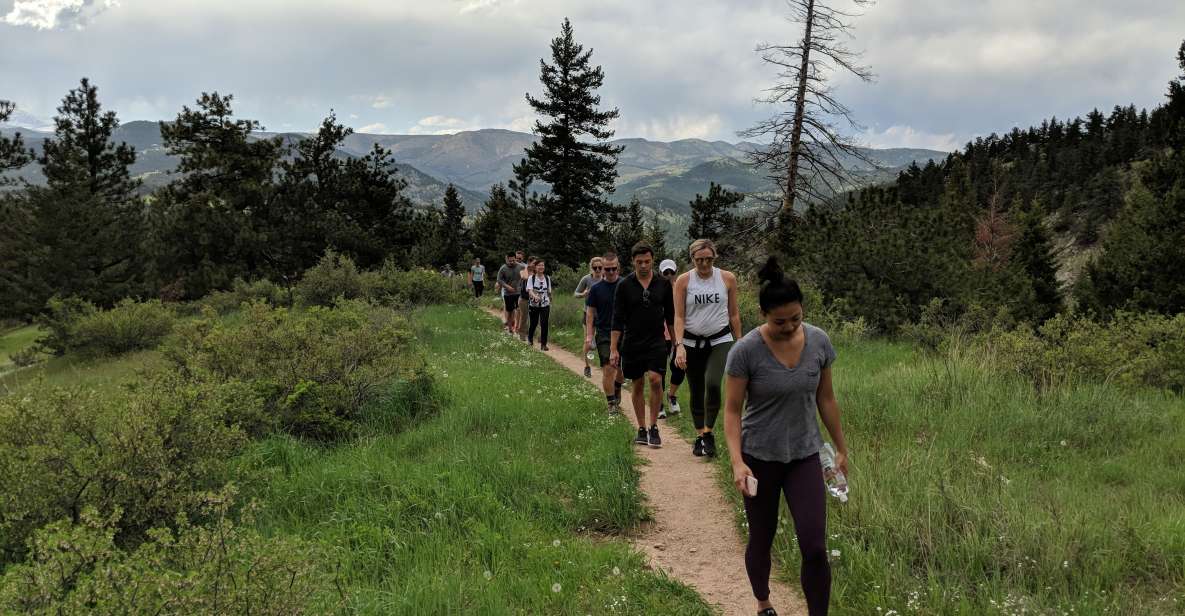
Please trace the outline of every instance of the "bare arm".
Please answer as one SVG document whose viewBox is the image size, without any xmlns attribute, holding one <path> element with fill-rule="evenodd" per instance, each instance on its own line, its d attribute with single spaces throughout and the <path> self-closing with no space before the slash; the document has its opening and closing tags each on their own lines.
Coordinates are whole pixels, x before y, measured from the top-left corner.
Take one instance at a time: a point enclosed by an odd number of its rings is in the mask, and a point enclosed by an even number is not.
<svg viewBox="0 0 1185 616">
<path fill-rule="evenodd" d="M 736 277 L 733 273 L 725 271 L 723 276 L 726 286 L 728 297 L 728 303 L 727 307 L 729 318 L 729 322 L 732 332 L 733 338 L 738 341 L 741 339 L 742 329 L 738 300 L 738 285 Z"/>
<path fill-rule="evenodd" d="M 847 466 L 848 450 L 841 423 L 841 412 L 832 387 L 831 368 L 824 368 L 821 372 L 820 380 L 816 395 L 818 412 L 826 428 L 837 451 L 837 464 L 846 476 L 849 472 Z"/>
<path fill-rule="evenodd" d="M 673 287 L 674 316 L 673 333 L 672 342 L 678 345 L 682 344 L 685 329 L 686 307 L 686 291 L 688 284 L 688 273 L 684 273 L 677 278 Z"/>
<path fill-rule="evenodd" d="M 585 321 L 585 336 L 586 342 L 593 340 L 594 332 L 594 321 L 596 317 L 596 308 L 593 306 L 588 306 Z"/>
<path fill-rule="evenodd" d="M 743 460 L 741 431 L 742 427 L 742 407 L 747 391 L 748 379 L 726 374 L 725 384 L 724 431 L 734 474 L 734 483 L 738 490 L 744 493 L 745 489 L 745 477 L 753 473 Z"/>
</svg>

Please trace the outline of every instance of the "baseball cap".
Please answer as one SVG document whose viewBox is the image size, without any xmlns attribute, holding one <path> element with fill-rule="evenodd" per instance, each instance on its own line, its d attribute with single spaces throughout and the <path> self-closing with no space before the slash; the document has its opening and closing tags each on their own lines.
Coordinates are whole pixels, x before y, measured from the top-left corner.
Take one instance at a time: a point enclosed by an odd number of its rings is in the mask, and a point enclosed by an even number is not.
<svg viewBox="0 0 1185 616">
<path fill-rule="evenodd" d="M 677 266 L 674 260 L 669 259 L 665 259 L 660 263 L 659 268 L 660 273 L 664 273 L 668 271 L 677 271 Z"/>
</svg>

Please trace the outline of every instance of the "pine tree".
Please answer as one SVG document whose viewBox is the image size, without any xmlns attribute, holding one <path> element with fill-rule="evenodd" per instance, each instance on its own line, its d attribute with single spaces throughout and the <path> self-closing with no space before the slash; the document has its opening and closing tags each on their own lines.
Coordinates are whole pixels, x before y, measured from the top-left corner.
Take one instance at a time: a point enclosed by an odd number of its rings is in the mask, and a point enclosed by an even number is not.
<svg viewBox="0 0 1185 616">
<path fill-rule="evenodd" d="M 646 227 L 639 198 L 635 195 L 631 199 L 626 211 L 624 218 L 617 226 L 613 244 L 616 252 L 620 255 L 626 255 L 626 262 L 634 244 L 646 237 Z"/>
<path fill-rule="evenodd" d="M 442 224 L 440 228 L 441 255 L 442 265 L 447 264 L 459 270 L 461 259 L 466 248 L 466 232 L 463 222 L 465 210 L 455 186 L 451 183 L 447 186 L 444 198 Z"/>
<path fill-rule="evenodd" d="M 113 305 L 117 300 L 143 291 L 143 264 L 140 248 L 143 231 L 143 207 L 136 193 L 141 183 L 131 177 L 129 168 L 136 160 L 135 150 L 125 143 L 114 144 L 111 137 L 119 124 L 115 112 L 103 112 L 97 96 L 97 89 L 84 77 L 79 86 L 66 94 L 55 118 L 54 136 L 46 140 L 37 161 L 46 179 L 46 186 L 29 187 L 27 192 L 33 223 L 31 238 L 41 252 L 35 267 L 42 284 L 62 296 L 75 295 L 101 305 Z"/>
<path fill-rule="evenodd" d="M 668 252 L 668 248 L 666 242 L 666 233 L 662 227 L 657 210 L 652 213 L 651 219 L 645 228 L 643 238 L 652 248 L 654 252 L 655 262 L 655 266 L 657 269 L 658 262 L 664 259 L 671 258 Z"/>
<path fill-rule="evenodd" d="M 589 255 L 596 251 L 605 235 L 605 225 L 618 211 L 605 197 L 615 186 L 617 157 L 624 148 L 607 143 L 614 133 L 605 127 L 618 116 L 618 110 L 599 111 L 600 97 L 595 91 L 603 85 L 604 75 L 601 66 L 590 66 L 591 49 L 587 51 L 575 41 L 570 21 L 565 19 L 559 36 L 551 41 L 552 64 L 540 60 L 540 78 L 545 90 L 542 99 L 527 95 L 527 100 L 533 109 L 546 119 L 536 121 L 534 132 L 540 139 L 526 149 L 526 157 L 515 166 L 516 185 L 524 194 L 531 180 L 540 180 L 550 186 L 550 194 L 537 195 L 530 200 L 531 216 L 546 231 L 535 238 L 532 250 L 572 267 L 579 267 Z M 580 141 L 585 134 L 596 141 L 590 142 Z"/>
<path fill-rule="evenodd" d="M 34 264 L 37 248 L 31 241 L 30 235 L 32 220 L 28 201 L 13 193 L 0 193 L 0 255 L 0 319 L 24 318 L 42 308 L 40 299 L 45 293 L 34 268 Z M 0 188 L 16 183 L 15 179 L 4 177 L 3 173 L 21 168 L 33 161 L 33 155 L 25 146 L 20 133 L 10 137 L 0 136 Z M 0 122 L 5 122 L 16 108 L 11 102 L 0 100 Z"/>
<path fill-rule="evenodd" d="M 505 253 L 522 245 L 521 222 L 523 218 L 523 209 L 503 184 L 497 184 L 492 187 L 489 196 L 483 205 L 483 209 L 476 216 L 472 230 L 475 256 L 480 256 L 487 265 L 500 263 Z"/>
<path fill-rule="evenodd" d="M 21 133 L 18 132 L 11 138 L 0 135 L 0 186 L 4 186 L 15 182 L 15 180 L 2 176 L 5 172 L 18 169 L 32 161 L 32 152 L 26 149 Z M 10 101 L 0 100 L 0 123 L 7 121 L 16 108 Z"/>
<path fill-rule="evenodd" d="M 1035 199 L 1019 211 L 1016 218 L 1017 234 L 1012 249 L 1011 261 L 1021 274 L 1027 286 L 1031 287 L 1031 302 L 1026 306 L 1019 306 L 1018 318 L 1042 323 L 1055 315 L 1061 307 L 1061 295 L 1057 278 L 1057 269 L 1053 251 L 1053 244 L 1045 224 L 1045 213 L 1041 203 Z"/>
<path fill-rule="evenodd" d="M 185 105 L 174 122 L 160 124 L 162 139 L 169 154 L 179 157 L 177 172 L 183 175 L 155 194 L 151 225 L 151 244 L 156 282 L 182 298 L 198 298 L 215 289 L 227 288 L 235 277 L 254 278 L 268 273 L 267 266 L 282 261 L 267 255 L 268 236 L 283 233 L 283 229 L 268 229 L 268 221 L 276 218 L 271 210 L 278 196 L 275 172 L 285 148 L 280 139 L 254 139 L 251 133 L 262 128 L 256 120 L 235 119 L 231 105 L 234 96 L 203 92 L 194 110 Z"/>
<path fill-rule="evenodd" d="M 710 239 L 714 242 L 719 242 L 734 223 L 735 217 L 730 210 L 744 200 L 745 196 L 740 193 L 730 191 L 711 181 L 706 199 L 697 193 L 694 200 L 690 201 L 691 219 L 687 233 L 689 239 Z"/>
</svg>

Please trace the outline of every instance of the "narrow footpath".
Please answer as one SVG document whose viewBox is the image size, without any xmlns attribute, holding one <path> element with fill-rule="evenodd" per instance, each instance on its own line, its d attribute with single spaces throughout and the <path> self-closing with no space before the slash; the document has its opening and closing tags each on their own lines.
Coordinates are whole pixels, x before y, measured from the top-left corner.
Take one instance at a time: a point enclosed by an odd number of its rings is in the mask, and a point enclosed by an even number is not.
<svg viewBox="0 0 1185 616">
<path fill-rule="evenodd" d="M 632 539 L 636 549 L 647 555 L 651 566 L 692 587 L 709 603 L 720 609 L 725 616 L 751 616 L 757 612 L 745 571 L 744 559 L 745 541 L 736 531 L 732 509 L 713 476 L 714 467 L 704 459 L 692 457 L 690 443 L 660 420 L 663 448 L 634 446 L 646 463 L 640 466 L 641 488 L 655 520 L 643 526 Z M 771 599 L 780 616 L 806 615 L 807 611 L 797 588 L 791 588 L 776 579 L 771 579 Z M 577 375 L 583 375 L 583 359 L 554 345 L 545 354 Z M 628 393 L 623 391 L 622 412 L 636 430 L 636 421 Z M 589 385 L 595 388 L 601 381 L 601 371 L 594 366 Z M 497 310 L 487 309 L 487 313 L 500 320 Z M 726 447 L 721 429 L 719 447 Z M 780 568 L 775 561 L 774 578 Z"/>
</svg>

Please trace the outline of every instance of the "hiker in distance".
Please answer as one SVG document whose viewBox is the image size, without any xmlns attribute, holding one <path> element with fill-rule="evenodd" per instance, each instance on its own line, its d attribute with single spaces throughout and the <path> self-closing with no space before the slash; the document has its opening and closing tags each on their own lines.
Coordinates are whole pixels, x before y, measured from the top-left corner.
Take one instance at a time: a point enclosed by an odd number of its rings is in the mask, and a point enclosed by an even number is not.
<svg viewBox="0 0 1185 616">
<path fill-rule="evenodd" d="M 591 259 L 589 263 L 589 273 L 584 276 L 580 279 L 573 295 L 586 300 L 592 287 L 592 286 L 601 281 L 602 277 L 602 257 L 597 256 Z M 582 356 L 585 364 L 584 373 L 585 378 L 591 378 L 591 368 L 588 357 L 591 341 L 587 340 L 587 336 L 582 352 Z M 585 306 L 582 316 L 581 324 L 583 328 L 587 330 L 587 306 Z"/>
<path fill-rule="evenodd" d="M 693 456 L 716 456 L 714 427 L 721 405 L 721 383 L 728 354 L 735 340 L 740 339 L 741 323 L 737 299 L 737 279 L 733 273 L 716 267 L 717 249 L 710 239 L 696 239 L 688 248 L 694 268 L 678 277 L 674 283 L 674 365 L 686 371 L 690 389 L 692 418 L 698 434 L 693 446 Z"/>
<path fill-rule="evenodd" d="M 527 339 L 529 314 L 529 303 L 527 300 L 528 296 L 526 287 L 528 277 L 533 273 L 535 263 L 537 259 L 534 255 L 524 261 L 520 256 L 520 263 L 526 263 L 525 267 L 519 270 L 520 279 L 518 284 L 520 295 L 522 299 L 519 306 L 517 317 L 517 330 L 520 340 L 526 343 Z M 523 254 L 519 250 L 517 254 Z"/>
<path fill-rule="evenodd" d="M 777 528 L 780 498 L 783 494 L 791 512 L 801 556 L 800 581 L 811 616 L 827 615 L 832 576 L 826 548 L 826 492 L 819 455 L 823 442 L 815 416 L 819 414 L 837 450 L 836 465 L 848 475 L 848 451 L 840 420 L 841 412 L 833 391 L 831 366 L 837 356 L 825 331 L 803 321 L 803 295 L 798 283 L 786 277 L 772 256 L 759 273 L 759 306 L 765 322 L 741 338 L 728 353 L 726 365 L 725 411 L 724 426 L 737 489 L 742 491 L 749 532 L 744 562 L 760 616 L 777 616 L 769 600 L 770 553 Z M 756 478 L 756 492 L 750 494 L 749 477 Z"/>
<path fill-rule="evenodd" d="M 610 250 L 601 259 L 602 276 L 601 281 L 591 287 L 586 298 L 585 349 L 595 348 L 602 371 L 602 388 L 606 397 L 608 413 L 612 415 L 620 412 L 620 400 L 623 378 L 620 371 L 611 361 L 611 344 L 615 297 L 620 280 L 619 275 L 620 269 L 618 256 Z"/>
<path fill-rule="evenodd" d="M 469 285 L 474 293 L 474 297 L 480 299 L 484 292 L 484 288 L 485 268 L 482 264 L 480 258 L 474 258 L 469 271 L 468 279 Z"/>
<path fill-rule="evenodd" d="M 639 428 L 634 443 L 657 448 L 662 446 L 657 424 L 659 409 L 662 403 L 662 377 L 667 365 L 667 348 L 665 332 L 673 326 L 674 311 L 671 284 L 665 279 L 654 274 L 654 254 L 650 244 L 639 242 L 631 250 L 634 272 L 622 279 L 616 290 L 610 348 L 611 362 L 620 368 L 624 378 L 632 381 L 632 400 Z M 646 415 L 646 389 L 649 388 L 649 416 Z"/>
<path fill-rule="evenodd" d="M 667 343 L 669 360 L 668 367 L 670 374 L 670 384 L 668 389 L 665 383 L 665 373 L 664 377 L 664 387 L 669 405 L 670 415 L 678 414 L 681 410 L 677 397 L 678 390 L 684 380 L 686 374 L 684 369 L 676 365 L 673 340 L 674 336 L 672 329 L 667 334 Z M 659 274 L 673 285 L 676 279 L 678 266 L 673 259 L 665 259 L 659 264 Z M 659 419 L 665 419 L 668 413 L 665 407 L 660 407 Z"/>
<path fill-rule="evenodd" d="M 540 341 L 540 350 L 548 351 L 548 334 L 552 287 L 551 278 L 546 273 L 546 265 L 544 259 L 537 259 L 533 265 L 533 272 L 527 279 L 526 290 L 528 294 L 529 325 L 528 338 L 528 344 L 533 346 L 537 326 L 541 326 Z"/>
<path fill-rule="evenodd" d="M 517 253 L 511 252 L 505 255 L 506 262 L 498 271 L 496 277 L 496 283 L 504 300 L 505 318 L 505 327 L 508 334 L 514 334 L 517 330 L 517 314 L 519 306 L 520 290 L 519 283 L 521 270 L 526 269 L 524 265 L 518 262 Z"/>
</svg>

